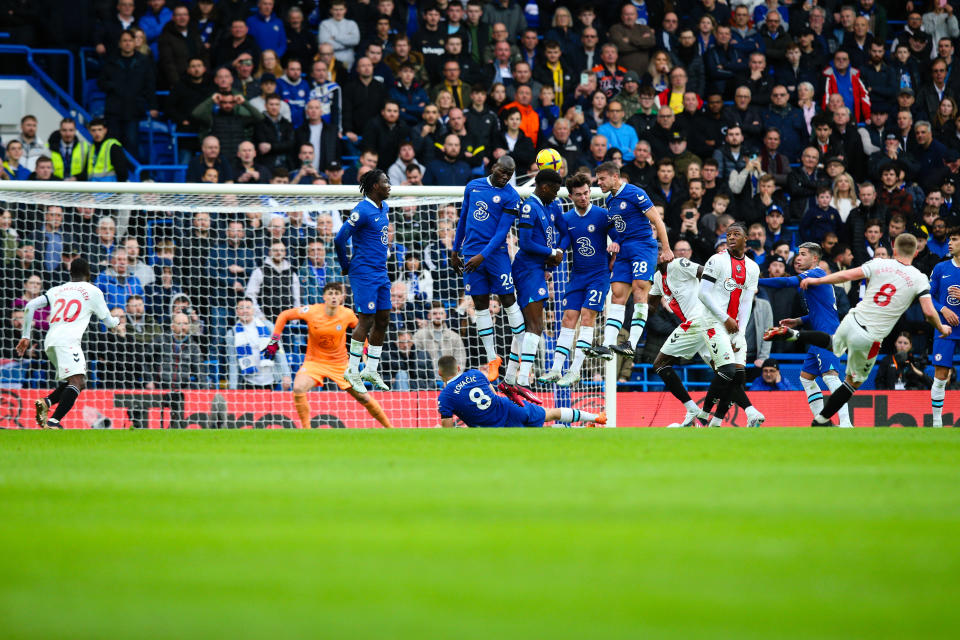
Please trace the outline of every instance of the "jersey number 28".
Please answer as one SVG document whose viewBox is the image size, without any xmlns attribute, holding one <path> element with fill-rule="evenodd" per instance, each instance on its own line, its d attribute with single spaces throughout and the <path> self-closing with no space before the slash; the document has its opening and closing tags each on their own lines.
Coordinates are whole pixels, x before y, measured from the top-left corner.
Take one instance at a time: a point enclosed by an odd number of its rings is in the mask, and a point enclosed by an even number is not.
<svg viewBox="0 0 960 640">
<path fill-rule="evenodd" d="M 57 299 L 54 304 L 54 313 L 48 322 L 53 323 L 62 321 L 68 323 L 75 321 L 81 310 L 81 304 L 78 300 L 73 299 L 68 302 L 63 299 Z"/>
</svg>

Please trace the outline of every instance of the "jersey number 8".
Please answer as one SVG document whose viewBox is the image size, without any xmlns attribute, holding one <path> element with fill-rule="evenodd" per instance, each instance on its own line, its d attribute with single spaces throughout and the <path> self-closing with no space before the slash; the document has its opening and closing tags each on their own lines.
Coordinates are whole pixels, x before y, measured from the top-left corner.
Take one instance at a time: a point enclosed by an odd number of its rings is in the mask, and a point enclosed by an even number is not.
<svg viewBox="0 0 960 640">
<path fill-rule="evenodd" d="M 876 305 L 882 307 L 889 305 L 893 296 L 897 290 L 893 284 L 888 283 L 882 286 L 878 292 L 874 295 L 873 300 Z"/>
<path fill-rule="evenodd" d="M 480 388 L 474 388 L 469 391 L 468 398 L 481 410 L 488 410 L 492 404 L 492 399 Z"/>
</svg>

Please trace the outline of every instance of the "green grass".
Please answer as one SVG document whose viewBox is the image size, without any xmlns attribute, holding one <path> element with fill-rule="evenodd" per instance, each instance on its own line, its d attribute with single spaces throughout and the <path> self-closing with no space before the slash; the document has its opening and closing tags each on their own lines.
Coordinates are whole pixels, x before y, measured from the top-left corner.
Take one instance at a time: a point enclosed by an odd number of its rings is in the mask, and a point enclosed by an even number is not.
<svg viewBox="0 0 960 640">
<path fill-rule="evenodd" d="M 960 631 L 960 434 L 952 430 L 865 429 L 851 430 L 546 430 L 467 431 L 0 432 L 0 635 L 4 638 L 525 638 L 885 638 L 956 637 Z"/>
</svg>

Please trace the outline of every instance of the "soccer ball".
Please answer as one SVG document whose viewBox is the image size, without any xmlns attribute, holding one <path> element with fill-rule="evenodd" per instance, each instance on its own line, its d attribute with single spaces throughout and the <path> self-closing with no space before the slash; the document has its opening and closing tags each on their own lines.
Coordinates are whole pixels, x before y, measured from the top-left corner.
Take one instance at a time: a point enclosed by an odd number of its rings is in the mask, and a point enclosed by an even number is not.
<svg viewBox="0 0 960 640">
<path fill-rule="evenodd" d="M 559 171 L 563 163 L 563 158 L 555 149 L 547 148 L 538 152 L 536 159 L 536 162 L 539 169 L 551 169 L 557 171 Z"/>
</svg>

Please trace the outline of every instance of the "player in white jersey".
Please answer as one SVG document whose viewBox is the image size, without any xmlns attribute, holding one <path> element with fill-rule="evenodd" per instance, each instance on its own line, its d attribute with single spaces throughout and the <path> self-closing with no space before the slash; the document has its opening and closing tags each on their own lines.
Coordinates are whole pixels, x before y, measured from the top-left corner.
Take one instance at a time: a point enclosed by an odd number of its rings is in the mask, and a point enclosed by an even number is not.
<svg viewBox="0 0 960 640">
<path fill-rule="evenodd" d="M 52 308 L 49 320 L 49 327 L 44 340 L 44 350 L 54 369 L 59 383 L 55 390 L 45 398 L 36 401 L 36 419 L 40 428 L 61 428 L 60 422 L 72 407 L 86 383 L 86 363 L 81 347 L 81 340 L 93 313 L 111 330 L 121 322 L 109 313 L 102 291 L 90 283 L 89 264 L 84 258 L 76 258 L 70 264 L 71 282 L 51 288 L 43 295 L 33 299 L 26 305 L 22 336 L 16 347 L 18 355 L 22 356 L 30 346 L 33 315 L 36 310 L 48 306 Z M 48 409 L 56 403 L 57 407 L 52 417 L 47 418 Z"/>
<path fill-rule="evenodd" d="M 704 266 L 701 282 L 701 299 L 718 322 L 725 323 L 728 318 L 736 319 L 737 331 L 731 335 L 736 374 L 730 399 L 745 409 L 748 420 L 747 427 L 760 427 L 766 418 L 750 404 L 745 388 L 745 369 L 747 349 L 745 333 L 752 311 L 753 301 L 757 291 L 760 271 L 756 263 L 746 257 L 746 230 L 742 224 L 736 223 L 727 228 L 726 251 L 713 255 Z M 719 426 L 729 406 L 719 402 L 722 392 L 718 382 L 716 386 L 712 384 L 703 408 L 708 410 L 717 401 L 717 408 L 710 426 Z"/>
<path fill-rule="evenodd" d="M 676 425 L 683 427 L 695 425 L 698 419 L 705 425 L 711 416 L 693 402 L 672 366 L 677 360 L 690 358 L 699 352 L 707 363 L 715 363 L 716 374 L 721 378 L 725 399 L 729 396 L 736 371 L 732 347 L 729 336 L 737 330 L 736 321 L 728 316 L 723 323 L 718 323 L 711 313 L 707 312 L 700 298 L 700 278 L 704 270 L 702 266 L 685 258 L 676 258 L 658 269 L 650 295 L 653 302 L 664 301 L 681 322 L 664 343 L 654 363 L 654 369 L 663 380 L 667 389 L 687 408 L 687 413 L 682 423 Z"/>
<path fill-rule="evenodd" d="M 832 426 L 831 418 L 850 398 L 855 391 L 867 378 L 874 364 L 882 342 L 905 311 L 918 299 L 925 319 L 945 337 L 951 334 L 951 326 L 942 324 L 931 298 L 928 277 L 911 265 L 917 251 L 917 240 L 912 234 L 902 233 L 896 237 L 894 245 L 894 259 L 873 259 L 856 268 L 841 271 L 823 277 L 803 279 L 800 284 L 801 288 L 822 284 L 835 284 L 864 278 L 868 280 L 865 293 L 860 302 L 844 318 L 833 336 L 825 332 L 796 330 L 783 327 L 770 328 L 764 335 L 765 340 L 785 339 L 830 349 L 838 356 L 846 352 L 848 356 L 845 383 L 833 393 L 821 412 L 813 420 L 812 426 Z"/>
</svg>

